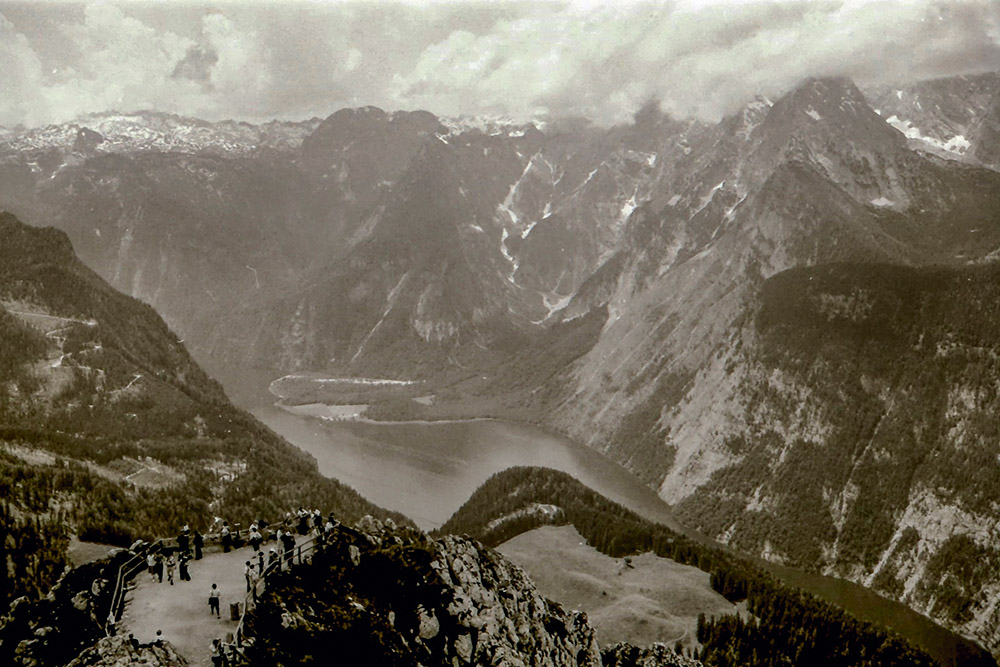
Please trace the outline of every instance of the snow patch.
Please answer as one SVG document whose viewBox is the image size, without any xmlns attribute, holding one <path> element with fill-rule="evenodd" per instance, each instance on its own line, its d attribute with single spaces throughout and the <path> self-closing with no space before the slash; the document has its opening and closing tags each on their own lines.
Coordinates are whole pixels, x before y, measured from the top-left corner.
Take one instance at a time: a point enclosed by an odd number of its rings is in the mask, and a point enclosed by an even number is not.
<svg viewBox="0 0 1000 667">
<path fill-rule="evenodd" d="M 871 204 L 877 207 L 887 207 L 894 206 L 895 202 L 884 197 L 885 196 L 880 196 L 879 198 L 871 200 Z"/>
<path fill-rule="evenodd" d="M 701 203 L 697 209 L 691 214 L 690 218 L 694 217 L 699 213 L 711 202 L 715 195 L 725 184 L 725 180 L 724 180 L 712 188 L 707 195 L 703 198 Z"/>
<path fill-rule="evenodd" d="M 623 203 L 620 213 L 620 220 L 623 221 L 627 220 L 632 213 L 638 206 L 637 197 L 638 185 L 628 200 Z"/>
<path fill-rule="evenodd" d="M 901 119 L 895 114 L 886 119 L 887 123 L 902 133 L 909 139 L 919 140 L 936 148 L 963 156 L 972 145 L 963 135 L 954 135 L 946 141 L 926 135 L 909 120 Z"/>
<path fill-rule="evenodd" d="M 516 284 L 514 278 L 515 274 L 519 267 L 517 260 L 511 255 L 506 245 L 506 242 L 509 237 L 509 233 L 506 229 L 502 229 L 500 248 L 503 257 L 512 265 L 512 269 L 507 279 L 513 284 Z"/>
<path fill-rule="evenodd" d="M 814 120 L 818 121 L 822 120 L 822 116 L 814 109 L 810 107 L 804 112 Z"/>
<path fill-rule="evenodd" d="M 744 194 L 735 204 L 728 209 L 725 214 L 724 219 L 728 221 L 732 220 L 735 210 L 741 205 L 748 195 Z"/>
<path fill-rule="evenodd" d="M 682 195 L 674 194 L 667 203 L 667 206 L 675 207 L 680 200 Z"/>
</svg>

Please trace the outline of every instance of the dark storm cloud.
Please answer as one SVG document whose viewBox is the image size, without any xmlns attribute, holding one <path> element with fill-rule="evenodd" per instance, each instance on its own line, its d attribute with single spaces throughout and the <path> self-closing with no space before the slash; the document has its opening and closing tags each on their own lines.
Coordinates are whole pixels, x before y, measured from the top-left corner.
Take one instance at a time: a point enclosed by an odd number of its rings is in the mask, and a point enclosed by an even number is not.
<svg viewBox="0 0 1000 667">
<path fill-rule="evenodd" d="M 211 77 L 211 69 L 219 60 L 218 55 L 213 49 L 200 46 L 190 46 L 182 60 L 178 61 L 171 75 L 172 78 L 183 78 L 209 85 Z"/>
</svg>

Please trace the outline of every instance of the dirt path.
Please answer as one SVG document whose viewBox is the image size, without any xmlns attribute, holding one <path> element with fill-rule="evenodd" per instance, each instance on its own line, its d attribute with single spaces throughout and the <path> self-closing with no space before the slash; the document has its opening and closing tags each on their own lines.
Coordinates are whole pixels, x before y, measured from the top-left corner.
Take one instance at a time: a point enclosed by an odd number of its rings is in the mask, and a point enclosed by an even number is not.
<svg viewBox="0 0 1000 667">
<path fill-rule="evenodd" d="M 227 553 L 207 553 L 202 560 L 193 560 L 189 562 L 190 581 L 180 581 L 176 572 L 174 585 L 168 584 L 165 574 L 163 584 L 153 580 L 144 569 L 135 577 L 136 587 L 127 595 L 125 610 L 119 625 L 120 632 L 133 634 L 141 643 L 155 640 L 157 630 L 162 630 L 164 640 L 171 642 L 192 666 L 211 666 L 210 653 L 212 639 L 224 638 L 236 628 L 237 622 L 230 619 L 230 603 L 243 602 L 246 588 L 243 570 L 246 559 L 256 563 L 254 551 L 247 546 Z M 208 599 L 211 583 L 217 583 L 221 592 L 221 620 L 209 613 Z"/>
</svg>

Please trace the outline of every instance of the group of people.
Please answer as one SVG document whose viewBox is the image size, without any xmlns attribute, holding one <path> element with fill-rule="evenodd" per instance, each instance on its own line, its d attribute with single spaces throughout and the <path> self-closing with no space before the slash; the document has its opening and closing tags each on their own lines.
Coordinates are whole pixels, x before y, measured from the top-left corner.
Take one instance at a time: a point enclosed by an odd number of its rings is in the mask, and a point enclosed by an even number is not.
<svg viewBox="0 0 1000 667">
<path fill-rule="evenodd" d="M 165 575 L 169 584 L 173 586 L 176 572 L 180 581 L 191 581 L 188 564 L 192 559 L 200 560 L 203 554 L 204 538 L 196 529 L 192 535 L 189 526 L 185 525 L 177 538 L 177 549 L 167 547 L 148 552 L 146 558 L 147 569 L 152 579 L 162 584 Z"/>
<path fill-rule="evenodd" d="M 172 553 L 166 553 L 162 552 L 148 553 L 146 560 L 148 572 L 153 580 L 162 583 L 164 579 L 164 572 L 170 585 L 174 585 L 175 571 L 178 571 L 180 581 L 191 581 L 188 565 L 191 555 L 187 552 L 178 552 L 177 557 Z"/>
<path fill-rule="evenodd" d="M 268 524 L 262 520 L 254 521 L 247 530 L 246 541 L 253 548 L 256 558 L 245 561 L 244 572 L 247 593 L 252 593 L 256 603 L 258 583 L 268 569 L 281 569 L 292 563 L 296 548 L 296 537 L 290 528 L 294 525 L 299 535 L 313 535 L 317 548 L 322 549 L 330 533 L 340 523 L 331 511 L 325 519 L 319 509 L 310 511 L 300 507 L 296 515 L 289 511 L 280 527 L 273 533 L 268 533 Z M 173 586 L 176 571 L 180 581 L 191 581 L 188 562 L 203 558 L 204 536 L 185 525 L 176 539 L 177 548 L 165 547 L 148 552 L 146 562 L 148 571 L 152 579 L 161 583 L 164 578 Z M 223 521 L 219 535 L 223 553 L 243 545 L 238 526 L 234 530 L 227 521 Z M 211 648 L 212 665 L 228 665 L 234 657 L 231 646 L 219 639 L 214 639 Z M 221 619 L 221 588 L 213 582 L 208 594 L 209 613 Z M 273 536 L 277 544 L 265 554 L 264 544 Z"/>
</svg>

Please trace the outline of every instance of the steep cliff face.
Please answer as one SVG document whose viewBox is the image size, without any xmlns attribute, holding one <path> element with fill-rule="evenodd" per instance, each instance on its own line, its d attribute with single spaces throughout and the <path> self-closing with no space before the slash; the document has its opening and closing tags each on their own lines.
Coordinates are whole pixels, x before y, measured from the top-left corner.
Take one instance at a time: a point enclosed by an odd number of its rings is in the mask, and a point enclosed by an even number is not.
<svg viewBox="0 0 1000 667">
<path fill-rule="evenodd" d="M 738 345 L 746 314 L 763 279 L 794 266 L 844 260 L 913 263 L 963 262 L 986 258 L 1000 243 L 1000 227 L 994 215 L 1000 184 L 991 171 L 963 167 L 949 168 L 909 151 L 902 136 L 876 116 L 853 85 L 842 80 L 810 81 L 771 105 L 759 101 L 719 127 L 719 135 L 687 159 L 692 170 L 674 184 L 678 190 L 650 201 L 631 216 L 617 254 L 588 280 L 562 313 L 567 320 L 601 304 L 610 314 L 599 341 L 574 366 L 556 421 L 561 427 L 596 445 L 627 443 L 638 434 L 658 439 L 679 456 L 662 491 L 668 499 L 677 500 L 705 478 L 695 468 L 709 470 L 727 456 L 713 447 L 713 432 L 733 422 L 726 415 L 734 406 L 725 399 L 730 374 L 721 372 Z M 643 453 L 625 454 L 632 468 L 642 468 Z M 645 413 L 643 425 L 631 417 Z M 682 474 L 688 460 L 694 468 Z"/>
<path fill-rule="evenodd" d="M 730 362 L 727 404 L 736 406 L 742 429 L 717 434 L 727 462 L 675 507 L 684 521 L 740 549 L 800 567 L 814 568 L 859 582 L 898 599 L 994 649 L 998 644 L 996 545 L 1000 529 L 994 500 L 1000 481 L 995 448 L 996 309 L 998 276 L 996 267 L 929 269 L 842 264 L 784 272 L 767 281 L 739 353 Z"/>
<path fill-rule="evenodd" d="M 388 665 L 431 664 L 467 665 L 488 664 L 555 666 L 602 665 L 601 653 L 585 614 L 565 611 L 557 604 L 543 598 L 523 572 L 499 554 L 472 540 L 449 536 L 435 541 L 416 531 L 404 531 L 372 522 L 358 526 L 364 530 L 340 529 L 334 537 L 333 545 L 314 557 L 312 564 L 300 566 L 270 585 L 263 602 L 248 616 L 247 629 L 253 639 L 247 655 L 253 660 L 294 662 L 325 654 L 334 647 L 344 664 Z"/>
</svg>

